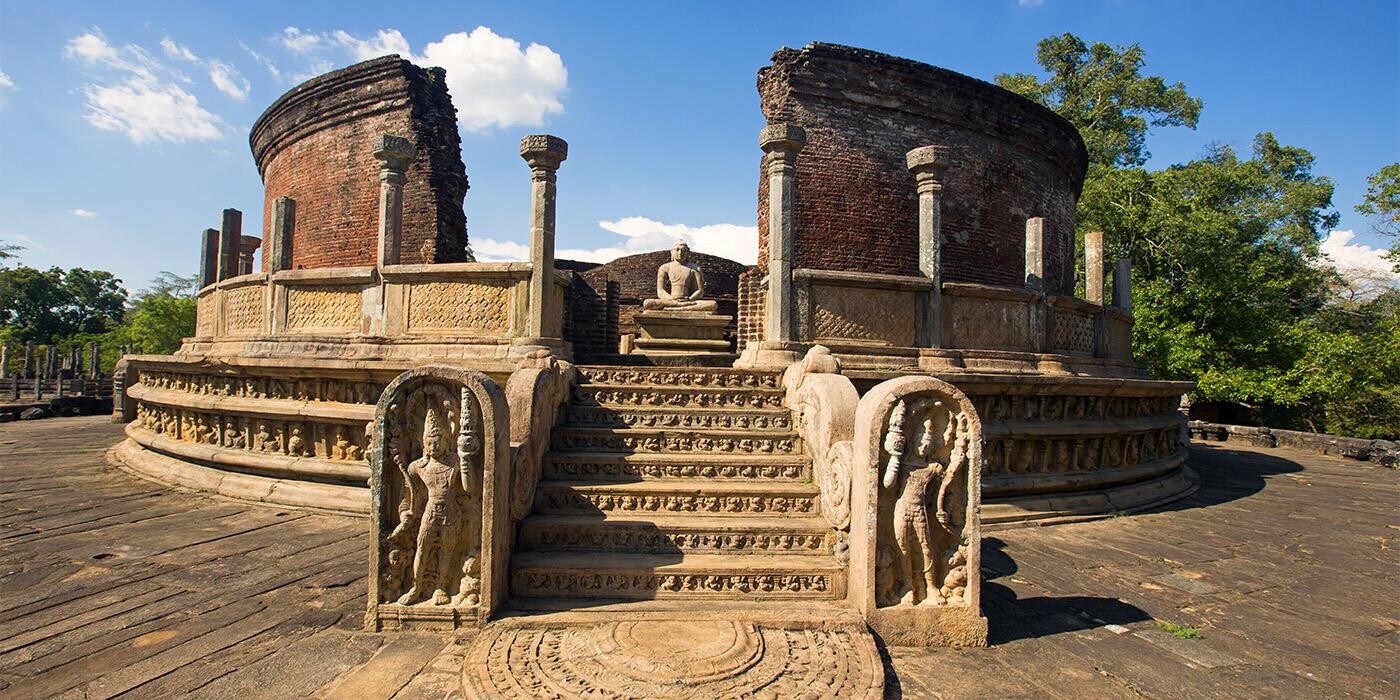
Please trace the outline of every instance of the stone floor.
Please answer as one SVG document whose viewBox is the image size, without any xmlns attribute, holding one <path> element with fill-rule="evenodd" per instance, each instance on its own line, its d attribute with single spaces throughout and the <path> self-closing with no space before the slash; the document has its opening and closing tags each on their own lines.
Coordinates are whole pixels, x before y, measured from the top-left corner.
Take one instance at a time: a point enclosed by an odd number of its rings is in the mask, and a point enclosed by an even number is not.
<svg viewBox="0 0 1400 700">
<path fill-rule="evenodd" d="M 1086 523 L 991 533 L 986 542 L 985 611 L 991 622 L 993 647 L 981 650 L 886 649 L 886 691 L 890 697 L 1400 697 L 1400 562 L 1393 547 L 1400 521 L 1400 473 L 1361 463 L 1289 452 L 1196 446 L 1191 460 L 1204 479 L 1199 494 L 1162 512 Z M 118 428 L 95 416 L 0 425 L 0 697 L 268 697 L 425 698 L 457 693 L 465 641 L 429 634 L 372 634 L 361 631 L 365 566 L 364 521 L 255 506 L 170 491 L 106 466 L 102 452 L 121 437 Z M 1158 622 L 1192 627 L 1199 638 L 1172 636 Z"/>
</svg>

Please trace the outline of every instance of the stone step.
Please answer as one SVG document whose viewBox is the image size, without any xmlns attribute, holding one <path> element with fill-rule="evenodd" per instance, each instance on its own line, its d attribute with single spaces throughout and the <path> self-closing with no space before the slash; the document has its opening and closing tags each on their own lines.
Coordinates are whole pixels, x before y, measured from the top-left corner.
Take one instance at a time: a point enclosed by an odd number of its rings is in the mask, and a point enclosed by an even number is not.
<svg viewBox="0 0 1400 700">
<path fill-rule="evenodd" d="M 724 517 L 741 517 L 765 514 L 778 517 L 815 515 L 819 513 L 819 490 L 812 484 L 783 482 L 765 483 L 672 481 L 597 482 L 542 481 L 536 494 L 536 513 L 630 513 L 642 515 L 649 513 L 693 513 Z"/>
<path fill-rule="evenodd" d="M 830 554 L 836 533 L 823 518 L 768 517 L 718 518 L 712 516 L 647 514 L 646 518 L 620 513 L 599 515 L 538 515 L 527 518 L 520 525 L 520 546 L 524 551 L 602 551 L 648 553 L 707 553 L 795 555 Z"/>
<path fill-rule="evenodd" d="M 580 381 L 587 383 L 634 385 L 680 386 L 714 388 L 759 388 L 776 389 L 780 387 L 781 376 L 774 372 L 725 368 L 691 367 L 631 367 L 609 366 L 578 366 Z"/>
<path fill-rule="evenodd" d="M 706 408 L 751 409 L 782 409 L 783 392 L 773 389 L 735 388 L 702 388 L 678 386 L 655 386 L 643 385 L 582 383 L 574 385 L 571 403 L 579 405 L 635 407 L 663 407 L 687 409 Z"/>
<path fill-rule="evenodd" d="M 552 449 L 558 452 L 569 452 L 573 451 L 666 454 L 686 455 L 700 453 L 744 454 L 753 455 L 802 455 L 801 440 L 793 433 L 757 433 L 745 431 L 683 430 L 577 427 L 565 425 L 554 429 L 551 435 Z"/>
<path fill-rule="evenodd" d="M 564 417 L 567 425 L 583 427 L 594 426 L 624 428 L 649 428 L 772 431 L 788 432 L 793 430 L 791 413 L 786 409 L 726 409 L 612 406 L 569 404 Z"/>
<path fill-rule="evenodd" d="M 740 480 L 788 481 L 807 482 L 811 480 L 811 466 L 806 456 L 696 453 L 690 454 L 629 454 L 610 452 L 550 452 L 544 460 L 544 478 L 571 481 L 603 480 L 607 481 L 673 479 Z"/>
<path fill-rule="evenodd" d="M 524 598 L 655 599 L 779 600 L 784 599 L 839 599 L 845 596 L 844 572 L 831 555 L 783 555 L 649 554 L 522 552 L 512 558 L 511 595 Z"/>
</svg>

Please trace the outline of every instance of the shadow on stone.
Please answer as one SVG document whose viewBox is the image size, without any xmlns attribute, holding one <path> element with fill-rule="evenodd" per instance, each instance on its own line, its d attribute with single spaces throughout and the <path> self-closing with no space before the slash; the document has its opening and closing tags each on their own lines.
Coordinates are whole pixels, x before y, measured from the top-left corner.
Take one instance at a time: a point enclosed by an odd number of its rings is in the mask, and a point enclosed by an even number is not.
<svg viewBox="0 0 1400 700">
<path fill-rule="evenodd" d="M 1016 562 L 1004 551 L 1005 543 L 997 538 L 983 539 L 982 555 L 983 589 L 983 611 L 989 622 L 989 644 L 994 645 L 1111 625 L 1123 625 L 1152 619 L 1149 614 L 1137 607 L 1113 598 L 1081 596 L 1019 598 L 1013 588 L 993 581 L 1017 572 Z"/>
<path fill-rule="evenodd" d="M 1187 464 L 1200 477 L 1200 486 L 1197 492 L 1185 498 L 1145 512 L 1168 512 L 1213 506 L 1253 495 L 1264 489 L 1268 477 L 1302 471 L 1303 467 L 1296 462 L 1279 456 L 1251 451 L 1236 450 L 1194 443 L 1190 448 Z"/>
</svg>

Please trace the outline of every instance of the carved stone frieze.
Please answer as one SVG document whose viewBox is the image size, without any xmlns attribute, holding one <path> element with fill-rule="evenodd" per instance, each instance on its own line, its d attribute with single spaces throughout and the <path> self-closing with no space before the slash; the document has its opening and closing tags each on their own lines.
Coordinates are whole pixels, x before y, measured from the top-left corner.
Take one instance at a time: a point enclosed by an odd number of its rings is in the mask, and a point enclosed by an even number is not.
<svg viewBox="0 0 1400 700">
<path fill-rule="evenodd" d="M 555 449 L 581 451 L 600 451 L 638 453 L 671 453 L 716 452 L 750 454 L 792 454 L 799 449 L 798 441 L 789 436 L 770 437 L 756 434 L 751 437 L 726 436 L 697 433 L 690 434 L 659 431 L 638 435 L 631 435 L 570 429 L 554 431 L 553 441 Z"/>
<path fill-rule="evenodd" d="M 643 411 L 622 409 L 604 406 L 570 406 L 567 417 L 570 424 L 628 428 L 658 428 L 724 430 L 789 430 L 793 427 L 789 415 L 786 411 L 770 413 L 746 412 Z"/>
<path fill-rule="evenodd" d="M 206 374 L 143 369 L 140 375 L 140 384 L 156 389 L 182 392 L 194 395 L 276 400 L 317 401 L 371 405 L 377 401 L 384 386 L 382 382 L 362 381 L 330 377 L 320 378 L 272 377 L 267 376 Z"/>
<path fill-rule="evenodd" d="M 626 405 L 642 407 L 709 408 L 780 408 L 782 404 L 782 394 L 776 392 L 756 391 L 733 391 L 681 388 L 636 388 L 611 385 L 598 385 L 582 384 L 574 387 L 573 396 L 576 403 L 599 405 Z"/>
<path fill-rule="evenodd" d="M 625 511 L 648 512 L 754 514 L 771 513 L 812 514 L 818 511 L 817 495 L 804 496 L 750 495 L 725 494 L 721 495 L 701 495 L 657 493 L 636 495 L 586 491 L 552 490 L 538 492 L 536 504 L 538 508 L 551 511 L 579 511 L 604 512 Z"/>
<path fill-rule="evenodd" d="M 511 585 L 515 593 L 522 596 L 575 595 L 585 594 L 605 597 L 608 593 L 625 596 L 651 592 L 688 594 L 699 597 L 711 595 L 753 594 L 778 598 L 823 596 L 833 588 L 832 576 L 825 574 L 727 574 L 594 573 L 569 570 L 551 571 L 517 570 Z"/>
<path fill-rule="evenodd" d="M 781 553 L 785 552 L 814 553 L 829 551 L 829 535 L 822 533 L 779 533 L 759 531 L 739 532 L 728 531 L 720 532 L 666 531 L 649 528 L 590 528 L 571 525 L 527 529 L 522 536 L 523 541 L 532 546 L 548 548 L 552 550 L 605 550 L 639 552 L 718 552 Z"/>
<path fill-rule="evenodd" d="M 262 329 L 265 312 L 264 298 L 266 287 L 262 285 L 249 285 L 225 290 L 223 294 L 224 316 L 224 332 L 229 335 L 246 335 L 259 333 Z"/>
<path fill-rule="evenodd" d="M 984 422 L 1001 421 L 1030 422 L 1043 421 L 1132 419 L 1159 416 L 1169 416 L 1178 412 L 1180 397 L 1175 395 L 1164 396 L 1042 395 L 1025 395 L 997 394 L 972 396 L 972 401 Z"/>
<path fill-rule="evenodd" d="M 208 445 L 254 453 L 316 458 L 335 461 L 365 462 L 366 456 L 365 423 L 273 420 L 267 417 L 228 415 L 149 403 L 138 400 L 135 419 L 137 425 L 145 430 L 170 440 Z"/>
<path fill-rule="evenodd" d="M 580 376 L 589 383 L 599 384 L 674 386 L 714 388 L 778 388 L 778 376 L 774 373 L 712 370 L 698 371 L 685 371 L 623 367 L 582 367 Z"/>
<path fill-rule="evenodd" d="M 631 462 L 619 459 L 605 460 L 579 459 L 556 453 L 547 460 L 546 471 L 550 478 L 568 480 L 607 477 L 631 477 L 649 479 L 694 478 L 729 479 L 774 479 L 801 480 L 807 477 L 807 467 L 800 463 L 714 463 L 693 461 Z"/>
<path fill-rule="evenodd" d="M 410 287 L 408 304 L 407 323 L 409 331 L 449 331 L 465 333 L 503 334 L 508 332 L 510 320 L 509 308 L 512 283 L 491 284 L 479 282 L 421 282 Z"/>
<path fill-rule="evenodd" d="M 292 286 L 286 289 L 286 331 L 293 332 L 335 331 L 358 331 L 361 323 L 361 293 L 359 287 L 343 286 L 305 287 Z"/>
<path fill-rule="evenodd" d="M 1179 437 L 1179 428 L 1173 426 L 1157 430 L 1134 433 L 1083 434 L 1071 436 L 996 438 L 988 440 L 985 450 L 985 472 L 989 475 L 1051 474 L 1083 472 L 1134 466 L 1151 461 L 1175 456 L 1182 448 Z"/>
</svg>

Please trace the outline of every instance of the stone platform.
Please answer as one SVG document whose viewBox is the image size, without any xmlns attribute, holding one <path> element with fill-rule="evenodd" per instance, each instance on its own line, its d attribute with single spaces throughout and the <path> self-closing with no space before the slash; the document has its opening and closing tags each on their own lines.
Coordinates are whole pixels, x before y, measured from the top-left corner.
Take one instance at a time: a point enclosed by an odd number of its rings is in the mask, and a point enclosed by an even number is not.
<svg viewBox="0 0 1400 700">
<path fill-rule="evenodd" d="M 1160 511 L 1091 522 L 997 532 L 983 541 L 984 609 L 991 626 L 991 648 L 963 650 L 880 648 L 886 697 L 939 698 L 1389 697 L 1400 695 L 1394 663 L 1399 615 L 1394 513 L 1400 474 L 1372 464 L 1287 451 L 1197 445 L 1191 447 L 1190 463 L 1202 478 L 1199 492 Z M 363 519 L 285 510 L 170 489 L 130 476 L 105 464 L 102 453 L 124 437 L 120 428 L 96 416 L 0 425 L 0 697 L 207 697 L 436 698 L 462 696 L 464 660 L 484 636 L 363 632 L 366 548 Z M 1197 629 L 1200 638 L 1184 639 L 1161 630 L 1159 621 Z M 527 627 L 546 618 L 519 610 L 510 618 Z M 590 607 L 597 620 L 635 604 Z M 668 611 L 694 613 L 694 601 L 675 601 Z"/>
</svg>

